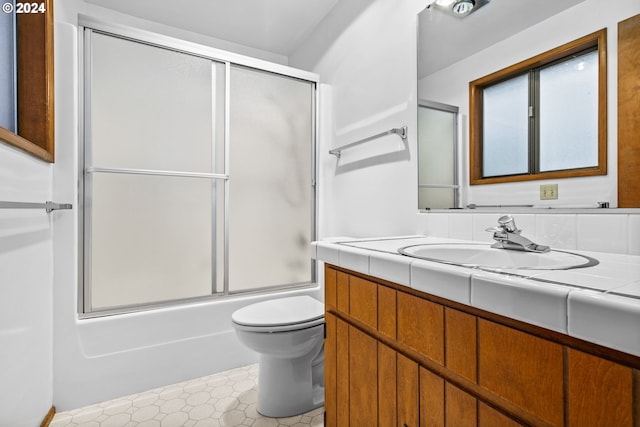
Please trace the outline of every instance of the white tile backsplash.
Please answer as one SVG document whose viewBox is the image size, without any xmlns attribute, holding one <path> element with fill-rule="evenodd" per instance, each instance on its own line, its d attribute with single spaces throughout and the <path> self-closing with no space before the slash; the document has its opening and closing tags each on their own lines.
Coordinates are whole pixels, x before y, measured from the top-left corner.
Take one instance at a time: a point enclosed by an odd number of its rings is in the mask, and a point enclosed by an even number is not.
<svg viewBox="0 0 640 427">
<path fill-rule="evenodd" d="M 454 215 L 450 217 L 449 224 L 449 238 L 464 240 L 473 240 L 473 230 L 472 217 L 468 215 Z"/>
<path fill-rule="evenodd" d="M 629 215 L 628 251 L 629 254 L 634 255 L 640 255 L 640 215 Z"/>
<path fill-rule="evenodd" d="M 522 229 L 523 235 L 538 243 L 548 245 L 555 249 L 581 250 L 622 254 L 640 255 L 640 211 L 629 213 L 550 213 L 546 212 L 533 214 L 512 212 L 518 228 Z M 491 235 L 485 229 L 496 225 L 498 218 L 508 212 L 479 213 L 471 211 L 448 213 L 435 212 L 419 214 L 426 216 L 426 220 L 421 219 L 418 233 L 433 237 L 441 237 L 488 242 L 492 242 Z"/>
<path fill-rule="evenodd" d="M 536 243 L 546 245 L 556 249 L 576 249 L 577 245 L 576 226 L 576 215 L 543 215 L 535 215 L 536 228 L 535 238 L 533 239 Z"/>
<path fill-rule="evenodd" d="M 624 254 L 628 253 L 628 235 L 629 231 L 628 222 L 628 215 L 596 215 L 584 214 L 577 216 L 577 249 L 582 250 L 617 253 Z"/>
<path fill-rule="evenodd" d="M 434 237 L 442 237 L 449 238 L 449 219 L 451 215 L 448 214 L 432 213 L 424 215 L 428 217 L 428 220 L 423 234 Z"/>
</svg>

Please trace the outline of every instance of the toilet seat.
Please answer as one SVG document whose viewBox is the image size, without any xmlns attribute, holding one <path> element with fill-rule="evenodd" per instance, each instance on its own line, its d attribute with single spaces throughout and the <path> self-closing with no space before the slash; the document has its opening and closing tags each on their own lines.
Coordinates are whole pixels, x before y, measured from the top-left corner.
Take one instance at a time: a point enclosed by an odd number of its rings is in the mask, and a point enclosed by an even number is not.
<svg viewBox="0 0 640 427">
<path fill-rule="evenodd" d="M 314 298 L 307 296 L 297 296 L 271 300 L 253 304 L 235 311 L 232 315 L 232 321 L 238 329 L 255 332 L 281 332 L 298 330 L 320 325 L 324 322 L 324 305 Z"/>
</svg>

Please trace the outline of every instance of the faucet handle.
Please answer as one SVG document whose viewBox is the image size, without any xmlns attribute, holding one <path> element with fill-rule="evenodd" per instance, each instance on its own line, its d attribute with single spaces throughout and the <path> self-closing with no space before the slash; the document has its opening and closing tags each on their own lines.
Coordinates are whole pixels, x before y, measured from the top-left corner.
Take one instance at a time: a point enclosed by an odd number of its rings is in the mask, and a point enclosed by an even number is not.
<svg viewBox="0 0 640 427">
<path fill-rule="evenodd" d="M 495 233 L 496 232 L 501 232 L 505 230 L 501 227 L 495 226 L 494 227 L 490 227 L 485 229 L 486 232 L 491 232 Z"/>
<path fill-rule="evenodd" d="M 512 216 L 510 215 L 504 215 L 498 219 L 498 223 L 500 224 L 500 227 L 508 232 L 517 233 L 522 230 L 518 230 L 515 224 L 515 222 Z"/>
</svg>

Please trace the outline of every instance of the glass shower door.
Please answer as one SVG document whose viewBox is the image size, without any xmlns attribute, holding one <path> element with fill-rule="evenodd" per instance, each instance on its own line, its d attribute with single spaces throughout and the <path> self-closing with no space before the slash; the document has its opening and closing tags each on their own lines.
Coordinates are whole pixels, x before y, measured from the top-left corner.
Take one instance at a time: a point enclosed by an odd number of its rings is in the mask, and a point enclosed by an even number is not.
<svg viewBox="0 0 640 427">
<path fill-rule="evenodd" d="M 422 101 L 418 106 L 418 154 L 419 158 L 418 181 L 418 209 L 445 209 L 458 207 L 459 201 L 459 191 L 457 165 L 457 131 L 458 111 L 457 107 L 429 101 Z"/>
<path fill-rule="evenodd" d="M 313 159 L 315 86 L 311 82 L 239 66 L 232 66 L 230 73 L 230 146 L 228 222 L 229 226 L 228 279 L 230 293 L 311 282 L 312 266 L 308 250 L 313 234 L 313 197 L 312 168 Z"/>
<path fill-rule="evenodd" d="M 239 293 L 279 289 L 312 284 L 315 267 L 307 249 L 315 234 L 315 82 L 216 59 L 202 55 L 86 28 L 84 39 L 84 115 L 83 244 L 83 284 L 80 312 L 92 316 L 121 313 L 148 307 Z"/>
<path fill-rule="evenodd" d="M 223 254 L 224 156 L 224 121 L 225 65 L 208 59 L 88 30 L 85 35 L 86 81 L 86 99 L 90 114 L 85 117 L 85 137 L 89 143 L 85 145 L 85 268 L 84 311 L 97 311 L 211 295 L 223 289 L 223 271 L 217 267 Z"/>
</svg>

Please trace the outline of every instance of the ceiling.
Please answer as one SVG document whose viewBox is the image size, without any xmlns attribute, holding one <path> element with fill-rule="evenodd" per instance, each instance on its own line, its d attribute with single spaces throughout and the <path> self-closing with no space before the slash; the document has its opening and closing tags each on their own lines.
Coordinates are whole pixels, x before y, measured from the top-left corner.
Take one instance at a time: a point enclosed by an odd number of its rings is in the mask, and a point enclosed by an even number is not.
<svg viewBox="0 0 640 427">
<path fill-rule="evenodd" d="M 458 18 L 439 11 L 432 7 L 426 9 L 420 14 L 418 35 L 419 39 L 419 78 L 423 77 L 441 69 L 486 48 L 579 3 L 585 0 L 491 0 L 477 11 L 463 18 Z"/>
<path fill-rule="evenodd" d="M 177 28 L 236 43 L 277 54 L 288 56 L 294 51 L 340 0 L 192 0 L 188 1 L 166 0 L 85 0 L 85 2 L 126 14 Z"/>
</svg>

